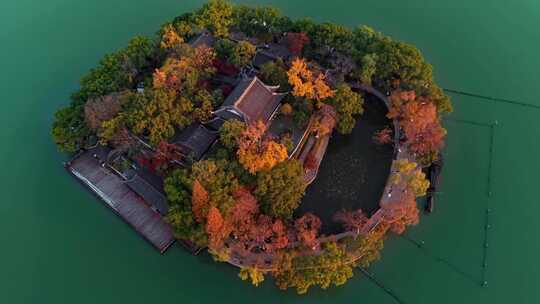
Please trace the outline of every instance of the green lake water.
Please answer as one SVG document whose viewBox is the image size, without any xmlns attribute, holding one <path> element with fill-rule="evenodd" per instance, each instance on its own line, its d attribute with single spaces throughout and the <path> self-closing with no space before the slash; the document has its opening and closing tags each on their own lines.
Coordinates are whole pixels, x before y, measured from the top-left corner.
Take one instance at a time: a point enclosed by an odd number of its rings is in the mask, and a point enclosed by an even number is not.
<svg viewBox="0 0 540 304">
<path fill-rule="evenodd" d="M 0 185 L 2 193 L 0 207 L 0 303 L 379 303 L 399 303 L 359 272 L 346 285 L 326 291 L 312 289 L 307 296 L 297 296 L 294 291 L 279 292 L 269 280 L 256 289 L 236 277 L 237 270 L 203 256 L 193 257 L 176 245 L 162 257 L 157 252 L 64 171 L 60 163 L 66 157 L 56 151 L 49 134 L 53 111 L 67 103 L 69 94 L 77 88 L 79 78 L 106 53 L 124 45 L 134 34 L 152 34 L 165 20 L 200 6 L 201 1 L 183 0 L 104 1 L 54 0 L 3 0 L 0 5 L 0 100 L 3 107 L 0 113 Z M 540 228 L 536 173 L 540 167 L 539 108 L 482 100 L 477 98 L 454 95 L 455 111 L 446 125 L 449 131 L 446 153 L 446 165 L 434 215 L 422 217 L 420 225 L 409 230 L 409 238 L 426 242 L 422 250 L 405 238 L 393 237 L 386 242 L 382 259 L 370 268 L 374 276 L 405 303 L 540 303 L 539 233 Z M 368 24 L 396 38 L 416 44 L 435 67 L 437 80 L 443 87 L 521 101 L 540 106 L 537 75 L 540 68 L 540 3 L 536 0 L 498 0 L 410 1 L 368 0 L 357 1 L 275 0 L 249 2 L 275 5 L 292 17 L 310 16 L 317 20 L 338 22 L 347 25 Z M 486 279 L 490 286 L 481 288 L 485 209 L 491 208 Z M 498 120 L 494 129 L 488 125 Z"/>
</svg>

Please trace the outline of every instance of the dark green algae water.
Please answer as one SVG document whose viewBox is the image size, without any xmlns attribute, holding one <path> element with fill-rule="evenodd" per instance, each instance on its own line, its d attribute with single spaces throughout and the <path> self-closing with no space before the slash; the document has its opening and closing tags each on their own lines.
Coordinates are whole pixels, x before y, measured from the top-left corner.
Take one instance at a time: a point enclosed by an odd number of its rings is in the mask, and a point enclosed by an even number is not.
<svg viewBox="0 0 540 304">
<path fill-rule="evenodd" d="M 124 45 L 134 34 L 151 34 L 164 21 L 200 5 L 200 1 L 130 1 L 4 0 L 0 6 L 1 101 L 0 156 L 1 213 L 0 236 L 1 245 L 0 303 L 360 303 L 397 303 L 393 298 L 359 273 L 344 286 L 323 291 L 313 288 L 306 297 L 278 291 L 270 280 L 256 289 L 236 278 L 237 270 L 204 257 L 192 257 L 176 245 L 162 257 L 144 241 L 64 172 L 60 164 L 65 157 L 58 153 L 48 135 L 54 110 L 66 104 L 68 95 L 76 89 L 78 80 L 102 55 Z M 405 303 L 540 303 L 540 268 L 536 263 L 540 251 L 537 190 L 540 147 L 537 119 L 540 109 L 487 101 L 455 95 L 453 118 L 483 123 L 500 122 L 494 130 L 492 166 L 489 170 L 490 128 L 462 122 L 447 121 L 449 132 L 446 153 L 446 165 L 435 214 L 422 218 L 419 226 L 409 230 L 409 236 L 424 241 L 429 256 L 403 238 L 392 237 L 386 243 L 382 259 L 369 269 Z M 448 1 L 342 1 L 279 1 L 256 2 L 274 4 L 293 17 L 309 16 L 320 21 L 333 21 L 352 26 L 361 23 L 368 24 L 396 38 L 416 44 L 435 67 L 437 80 L 443 87 L 520 100 L 539 105 L 538 72 L 540 65 L 540 3 L 534 0 Z M 484 239 L 484 214 L 488 203 L 491 208 L 487 274 L 488 288 L 481 288 L 474 281 L 480 280 Z M 492 198 L 487 197 L 488 175 L 491 179 Z M 452 266 L 436 261 L 433 257 L 441 257 Z"/>
</svg>

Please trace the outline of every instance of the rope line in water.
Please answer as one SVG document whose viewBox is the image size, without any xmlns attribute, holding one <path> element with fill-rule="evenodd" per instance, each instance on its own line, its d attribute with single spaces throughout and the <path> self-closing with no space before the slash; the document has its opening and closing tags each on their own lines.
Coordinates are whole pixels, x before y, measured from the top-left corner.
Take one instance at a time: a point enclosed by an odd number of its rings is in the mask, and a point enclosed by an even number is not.
<svg viewBox="0 0 540 304">
<path fill-rule="evenodd" d="M 405 304 L 405 302 L 396 295 L 393 291 L 388 288 L 381 282 L 376 279 L 373 274 L 368 271 L 367 269 L 360 267 L 359 268 L 360 270 L 362 274 L 363 274 L 386 293 L 394 299 L 397 303 L 401 304 Z"/>
<path fill-rule="evenodd" d="M 468 124 L 481 127 L 487 127 L 491 128 L 493 125 L 493 123 L 489 124 L 491 123 L 478 122 L 469 120 L 457 119 L 447 117 L 442 120 L 447 121 Z"/>
<path fill-rule="evenodd" d="M 488 164 L 487 185 L 487 193 L 486 191 L 487 200 L 484 218 L 484 229 L 483 234 L 484 238 L 482 255 L 481 276 L 481 281 L 479 281 L 473 276 L 462 270 L 456 265 L 446 259 L 436 255 L 427 249 L 424 241 L 417 241 L 406 235 L 401 235 L 402 238 L 413 244 L 426 255 L 436 261 L 444 264 L 463 277 L 483 287 L 487 287 L 489 283 L 485 280 L 487 276 L 489 239 L 489 230 L 491 229 L 490 218 L 492 211 L 490 208 L 490 202 L 493 194 L 492 191 L 492 181 L 494 153 L 495 128 L 498 124 L 497 120 L 491 124 L 472 121 L 467 120 L 446 118 L 446 120 L 461 123 L 468 124 L 480 127 L 489 127 L 490 133 Z"/>
<path fill-rule="evenodd" d="M 515 100 L 506 99 L 488 96 L 472 93 L 456 90 L 444 88 L 443 90 L 446 92 L 451 93 L 482 99 L 498 102 L 511 104 L 514 105 L 533 108 L 538 109 L 540 109 L 540 106 L 535 104 L 527 103 Z"/>
<path fill-rule="evenodd" d="M 406 235 L 399 236 L 416 246 L 420 251 L 421 251 L 427 256 L 437 262 L 444 264 L 458 274 L 466 279 L 467 279 L 476 284 L 481 286 L 483 284 L 479 280 L 472 275 L 462 270 L 456 265 L 444 258 L 438 256 L 425 247 L 425 242 L 421 241 L 419 242 L 413 239 Z"/>
</svg>

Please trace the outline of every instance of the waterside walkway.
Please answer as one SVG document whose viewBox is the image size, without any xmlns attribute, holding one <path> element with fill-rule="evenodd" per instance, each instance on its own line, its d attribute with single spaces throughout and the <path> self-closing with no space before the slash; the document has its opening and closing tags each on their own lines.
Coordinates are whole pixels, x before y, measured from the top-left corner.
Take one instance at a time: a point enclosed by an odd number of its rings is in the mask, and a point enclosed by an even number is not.
<svg viewBox="0 0 540 304">
<path fill-rule="evenodd" d="M 94 192 L 104 203 L 157 249 L 162 253 L 166 251 L 175 240 L 172 231 L 168 224 L 164 222 L 160 214 L 147 205 L 140 196 L 139 196 L 129 188 L 121 177 L 115 174 L 107 168 L 103 154 L 92 149 L 79 154 L 72 160 L 65 164 L 66 169 L 84 185 Z"/>
</svg>

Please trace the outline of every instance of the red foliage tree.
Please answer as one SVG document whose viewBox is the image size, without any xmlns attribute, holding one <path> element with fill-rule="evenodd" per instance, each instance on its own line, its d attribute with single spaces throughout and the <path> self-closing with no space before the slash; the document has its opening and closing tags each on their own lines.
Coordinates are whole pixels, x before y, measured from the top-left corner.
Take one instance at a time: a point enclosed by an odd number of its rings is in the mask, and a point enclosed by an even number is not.
<svg viewBox="0 0 540 304">
<path fill-rule="evenodd" d="M 359 231 L 367 223 L 368 219 L 361 209 L 354 211 L 349 211 L 343 210 L 336 213 L 333 217 L 334 221 L 341 222 L 347 231 Z"/>
<path fill-rule="evenodd" d="M 255 215 L 259 213 L 259 207 L 256 199 L 247 188 L 243 187 L 239 187 L 234 191 L 233 196 L 236 200 L 236 204 L 232 207 L 230 215 L 231 221 L 234 227 L 236 235 L 246 235 L 249 231 L 253 224 Z"/>
<path fill-rule="evenodd" d="M 424 97 L 417 97 L 414 92 L 394 92 L 391 97 L 392 102 L 392 106 L 387 116 L 392 119 L 397 118 L 406 136 L 406 143 L 410 151 L 421 155 L 425 155 L 439 151 L 444 143 L 444 138 L 446 134 L 446 130 L 441 126 L 437 111 L 436 105 L 430 100 Z"/>
<path fill-rule="evenodd" d="M 319 244 L 317 239 L 318 235 L 318 231 L 321 226 L 321 221 L 318 217 L 311 213 L 306 213 L 301 217 L 295 220 L 295 228 L 297 235 L 297 239 L 303 243 L 307 247 L 315 249 Z"/>
<path fill-rule="evenodd" d="M 396 199 L 381 205 L 384 212 L 383 220 L 388 226 L 391 231 L 397 234 L 402 234 L 408 225 L 416 225 L 419 221 L 419 210 L 418 210 L 414 194 L 410 191 L 395 196 Z"/>
<path fill-rule="evenodd" d="M 281 249 L 287 247 L 289 240 L 287 234 L 287 228 L 285 224 L 279 219 L 275 219 L 272 225 L 272 236 L 270 240 L 270 242 L 268 246 L 271 252 L 272 251 L 273 251 Z"/>
<path fill-rule="evenodd" d="M 151 154 L 147 154 L 139 158 L 140 165 L 149 169 L 153 172 L 164 174 L 172 167 L 171 165 L 176 161 L 181 161 L 183 157 L 179 147 L 173 144 L 171 144 L 165 141 L 161 141 L 157 146 L 155 151 Z"/>
<path fill-rule="evenodd" d="M 288 33 L 286 37 L 286 43 L 288 48 L 294 56 L 301 56 L 304 45 L 309 42 L 309 38 L 304 32 L 300 32 L 298 33 Z"/>
<path fill-rule="evenodd" d="M 385 128 L 383 129 L 378 131 L 374 133 L 373 139 L 376 144 L 381 145 L 388 144 L 392 142 L 392 130 L 389 128 Z"/>
</svg>

